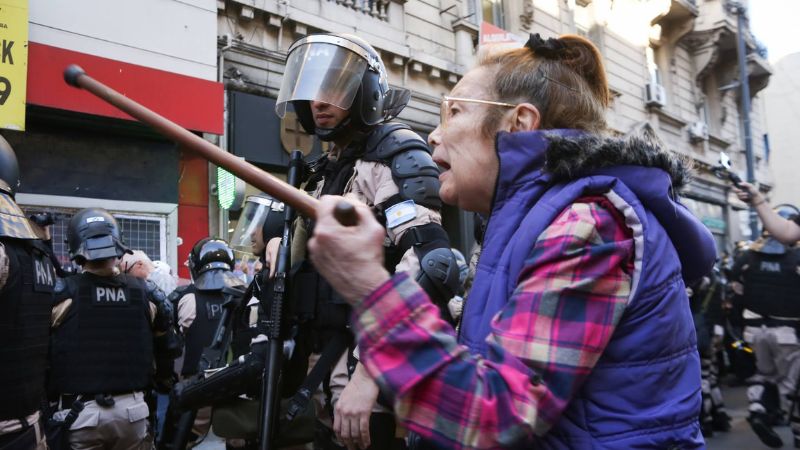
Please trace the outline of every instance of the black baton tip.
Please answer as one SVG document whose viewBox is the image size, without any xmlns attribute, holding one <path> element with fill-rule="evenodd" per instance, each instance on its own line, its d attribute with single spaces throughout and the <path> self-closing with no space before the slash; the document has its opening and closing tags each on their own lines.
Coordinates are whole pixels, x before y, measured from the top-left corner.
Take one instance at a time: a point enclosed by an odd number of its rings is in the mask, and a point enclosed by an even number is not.
<svg viewBox="0 0 800 450">
<path fill-rule="evenodd" d="M 64 72 L 64 79 L 66 83 L 74 87 L 80 87 L 78 84 L 78 78 L 86 73 L 79 65 L 73 64 L 67 67 Z"/>
<path fill-rule="evenodd" d="M 334 216 L 341 225 L 346 226 L 353 226 L 357 225 L 358 219 L 356 211 L 354 206 L 350 203 L 346 201 L 339 201 L 335 207 L 334 212 Z"/>
</svg>

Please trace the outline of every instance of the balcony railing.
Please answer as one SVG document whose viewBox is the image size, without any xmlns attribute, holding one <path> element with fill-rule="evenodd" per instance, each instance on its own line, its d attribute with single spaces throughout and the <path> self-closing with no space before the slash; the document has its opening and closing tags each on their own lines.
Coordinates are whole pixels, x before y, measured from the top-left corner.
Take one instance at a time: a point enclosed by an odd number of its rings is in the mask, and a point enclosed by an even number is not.
<svg viewBox="0 0 800 450">
<path fill-rule="evenodd" d="M 384 21 L 388 20 L 388 8 L 391 0 L 329 0 L 362 13 L 379 19 Z"/>
</svg>

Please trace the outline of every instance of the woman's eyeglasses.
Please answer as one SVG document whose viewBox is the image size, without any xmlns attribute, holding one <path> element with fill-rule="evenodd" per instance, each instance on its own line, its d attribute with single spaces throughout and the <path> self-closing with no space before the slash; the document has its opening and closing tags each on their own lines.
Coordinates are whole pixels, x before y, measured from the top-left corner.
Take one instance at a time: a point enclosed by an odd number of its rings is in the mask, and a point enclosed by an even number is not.
<svg viewBox="0 0 800 450">
<path fill-rule="evenodd" d="M 445 96 L 442 99 L 440 110 L 440 127 L 444 128 L 448 121 L 450 114 L 450 106 L 451 102 L 463 102 L 484 104 L 498 106 L 513 108 L 518 105 L 514 104 L 487 100 Z"/>
</svg>

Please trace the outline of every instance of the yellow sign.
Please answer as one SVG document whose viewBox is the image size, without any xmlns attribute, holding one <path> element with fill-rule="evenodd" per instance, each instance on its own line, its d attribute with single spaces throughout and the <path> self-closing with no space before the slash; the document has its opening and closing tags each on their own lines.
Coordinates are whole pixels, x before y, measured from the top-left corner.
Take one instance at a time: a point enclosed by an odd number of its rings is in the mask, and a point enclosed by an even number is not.
<svg viewBox="0 0 800 450">
<path fill-rule="evenodd" d="M 0 128 L 19 130 L 24 130 L 25 124 L 26 90 L 28 53 L 28 0 L 0 0 Z"/>
</svg>

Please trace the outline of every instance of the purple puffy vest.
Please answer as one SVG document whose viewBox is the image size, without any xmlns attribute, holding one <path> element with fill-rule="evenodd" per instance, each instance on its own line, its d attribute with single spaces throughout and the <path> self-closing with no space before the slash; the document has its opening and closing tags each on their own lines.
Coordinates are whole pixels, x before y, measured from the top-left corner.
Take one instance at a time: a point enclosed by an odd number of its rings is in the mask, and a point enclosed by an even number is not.
<svg viewBox="0 0 800 450">
<path fill-rule="evenodd" d="M 465 307 L 459 340 L 473 351 L 485 355 L 490 349 L 486 342 L 492 319 L 505 305 L 517 285 L 517 278 L 538 237 L 561 212 L 578 198 L 589 195 L 605 195 L 622 213 L 633 232 L 636 248 L 636 259 L 631 298 L 606 350 L 593 371 L 554 427 L 534 444 L 537 448 L 560 449 L 704 448 L 697 417 L 700 409 L 700 368 L 695 333 L 684 282 L 710 270 L 715 254 L 713 237 L 682 205 L 670 199 L 670 176 L 660 168 L 624 165 L 595 170 L 576 179 L 555 184 L 542 169 L 550 134 L 573 135 L 569 129 L 543 132 L 499 133 L 497 146 L 500 168 L 495 197 L 473 286 Z"/>
</svg>

